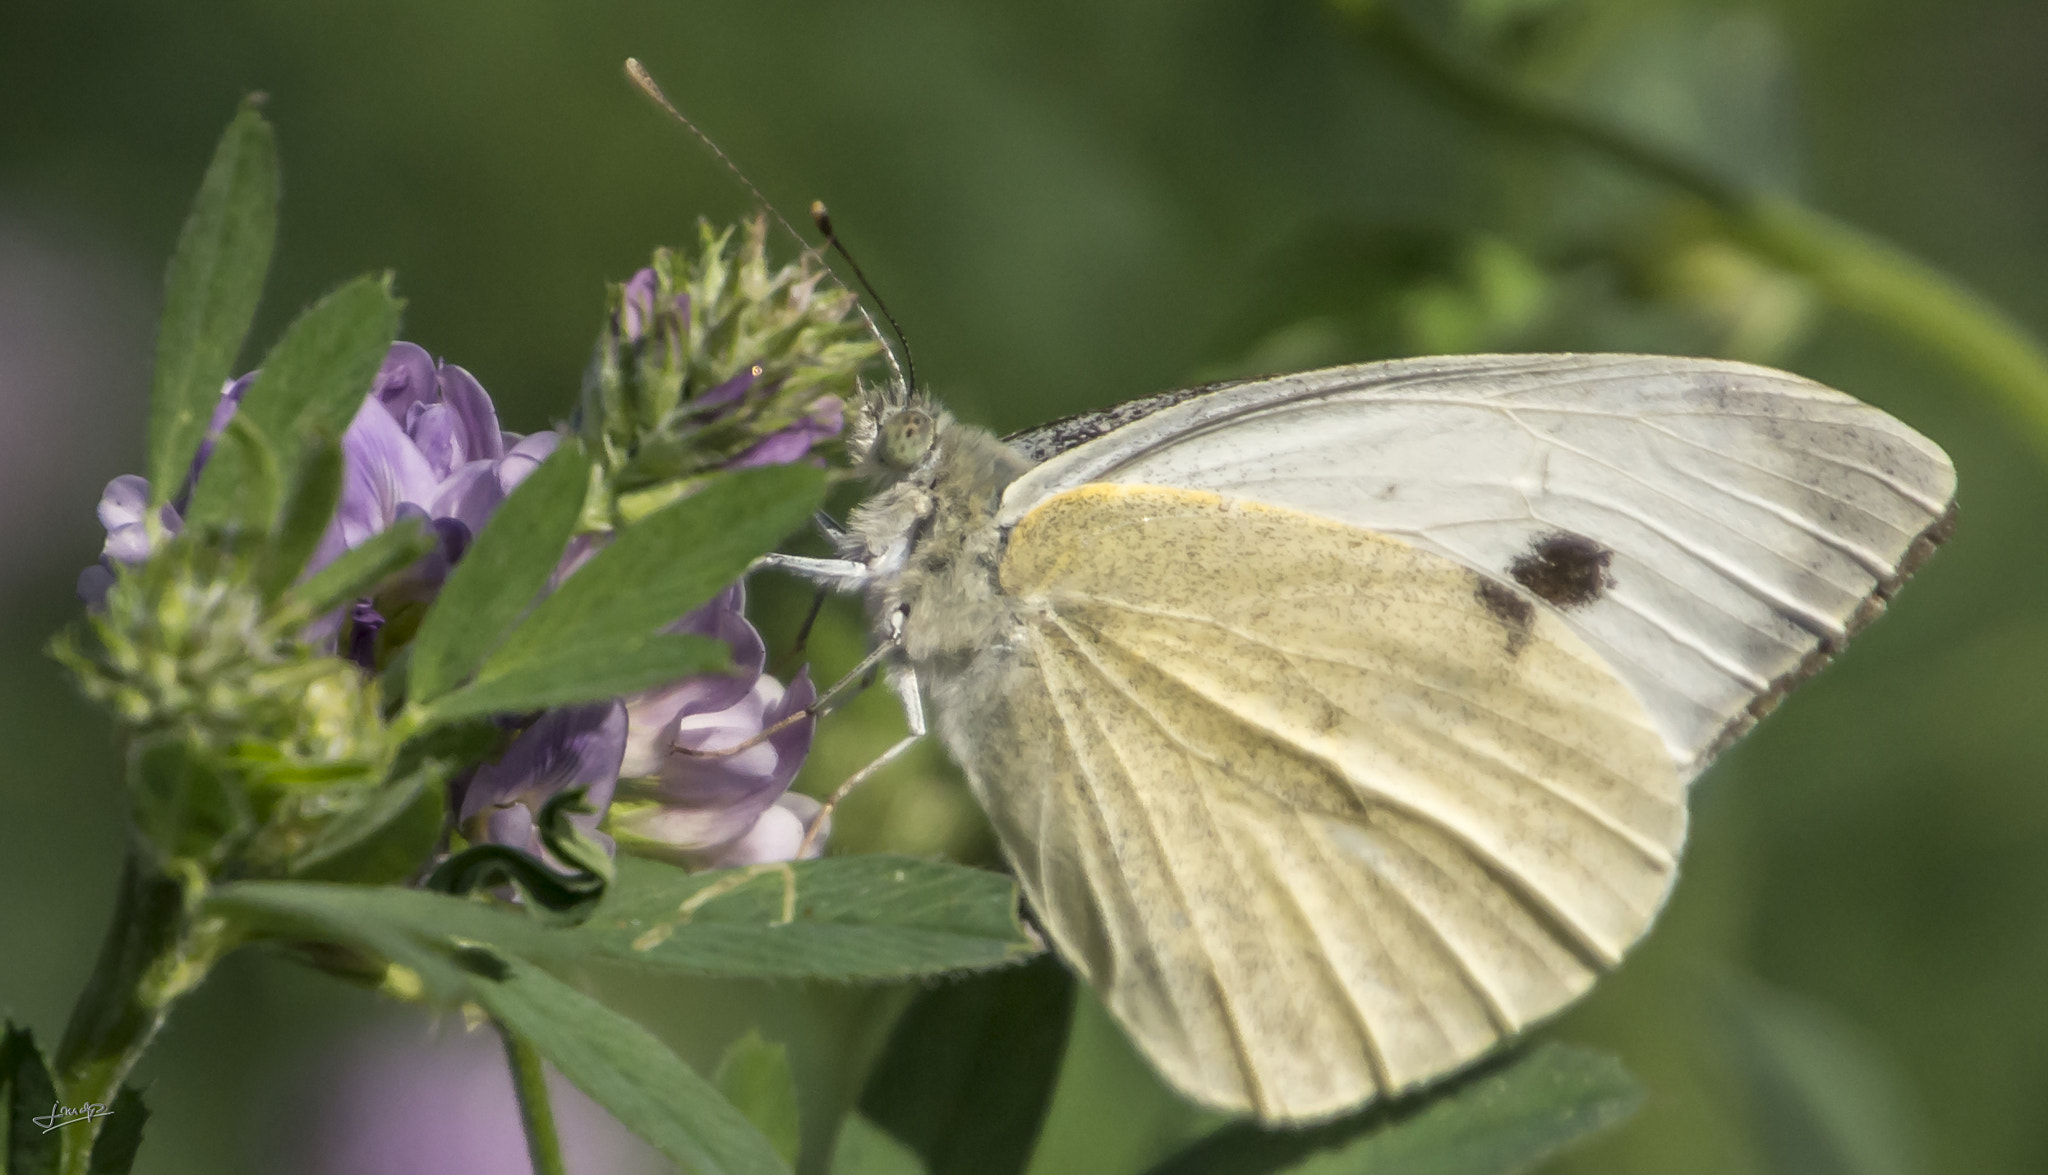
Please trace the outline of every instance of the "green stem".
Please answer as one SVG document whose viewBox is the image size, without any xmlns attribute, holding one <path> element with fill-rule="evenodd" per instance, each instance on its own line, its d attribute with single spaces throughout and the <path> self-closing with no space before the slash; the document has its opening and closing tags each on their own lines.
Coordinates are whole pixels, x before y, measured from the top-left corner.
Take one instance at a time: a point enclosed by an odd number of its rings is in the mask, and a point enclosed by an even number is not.
<svg viewBox="0 0 2048 1175">
<path fill-rule="evenodd" d="M 531 1164 L 535 1175 L 566 1175 L 560 1144 L 541 1058 L 526 1041 L 501 1023 L 499 1030 L 505 1042 L 507 1055 L 527 1140 Z"/>
<path fill-rule="evenodd" d="M 1793 201 L 1752 192 L 1676 154 L 1585 115 L 1445 51 L 1388 3 L 1346 5 L 1347 15 L 1363 35 L 1484 124 L 1558 146 L 1584 151 L 1696 200 L 1724 234 L 1764 258 L 1809 280 L 1833 304 L 1872 317 L 1977 378 L 2016 422 L 2039 456 L 2048 461 L 2048 350 L 2022 325 L 1964 285 L 1896 248 Z"/>
<path fill-rule="evenodd" d="M 190 915 L 188 885 L 155 870 L 141 857 L 131 854 L 123 868 L 115 910 L 98 960 L 75 1007 L 55 1057 L 55 1076 L 64 1105 L 109 1104 L 163 1023 L 172 1002 L 195 986 L 228 945 L 216 920 L 195 921 Z M 66 1175 L 85 1175 L 92 1147 L 101 1119 L 65 1131 L 61 1169 Z"/>
</svg>

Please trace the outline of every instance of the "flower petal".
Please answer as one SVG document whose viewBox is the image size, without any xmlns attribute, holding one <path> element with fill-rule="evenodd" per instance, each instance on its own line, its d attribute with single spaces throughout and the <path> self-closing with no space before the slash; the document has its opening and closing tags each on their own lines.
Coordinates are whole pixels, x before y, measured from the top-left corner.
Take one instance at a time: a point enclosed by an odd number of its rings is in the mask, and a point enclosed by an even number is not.
<svg viewBox="0 0 2048 1175">
<path fill-rule="evenodd" d="M 115 577 L 112 571 L 102 564 L 95 563 L 84 569 L 77 578 L 76 591 L 81 601 L 94 608 L 103 606 L 107 594 L 115 582 Z"/>
<path fill-rule="evenodd" d="M 799 849 L 811 823 L 819 817 L 823 805 L 811 797 L 792 793 L 781 797 L 739 838 L 703 856 L 697 863 L 699 868 L 729 868 L 798 860 Z M 802 855 L 805 860 L 822 856 L 827 835 L 820 834 Z"/>
<path fill-rule="evenodd" d="M 672 753 L 660 764 L 654 777 L 664 808 L 635 824 L 635 830 L 688 851 L 705 851 L 742 837 L 787 788 L 808 752 L 814 721 L 806 718 L 760 743 L 728 755 L 712 756 Z M 786 691 L 771 677 L 761 676 L 747 699 L 725 711 L 679 718 L 671 740 L 679 747 L 698 751 L 728 749 L 760 733 L 765 727 L 810 705 L 816 692 L 802 672 Z"/>
<path fill-rule="evenodd" d="M 434 361 L 427 351 L 415 344 L 403 341 L 392 343 L 371 391 L 373 400 L 382 405 L 395 423 L 403 424 L 415 405 L 430 403 L 436 399 L 437 380 Z"/>
<path fill-rule="evenodd" d="M 150 538 L 147 527 L 139 522 L 110 530 L 104 542 L 102 552 L 103 556 L 116 562 L 128 564 L 139 564 L 150 556 Z"/>
<path fill-rule="evenodd" d="M 694 405 L 703 406 L 721 405 L 741 401 L 753 388 L 755 383 L 762 373 L 762 367 L 757 364 L 745 371 L 707 390 L 693 398 Z"/>
<path fill-rule="evenodd" d="M 492 400 L 471 373 L 458 366 L 445 364 L 438 370 L 442 402 L 460 422 L 460 434 L 468 460 L 498 460 L 506 455 L 504 440 Z"/>
<path fill-rule="evenodd" d="M 626 728 L 625 710 L 617 701 L 550 710 L 516 738 L 501 758 L 480 768 L 464 790 L 458 818 L 461 823 L 494 806 L 523 802 L 536 810 L 560 791 L 579 785 L 587 787 L 587 801 L 601 813 L 609 805 L 616 783 Z"/>
<path fill-rule="evenodd" d="M 498 477 L 502 488 L 508 494 L 559 447 L 560 438 L 554 431 L 541 431 L 518 440 L 506 454 L 498 466 Z"/>
<path fill-rule="evenodd" d="M 440 481 L 412 442 L 386 410 L 373 399 L 367 399 L 342 437 L 346 471 L 336 518 L 347 546 L 355 546 L 390 524 L 400 503 L 410 502 L 424 507 L 431 500 Z"/>
<path fill-rule="evenodd" d="M 627 340 L 637 343 L 644 337 L 654 313 L 654 303 L 658 288 L 658 278 L 653 268 L 641 268 L 625 283 L 618 329 Z"/>
<path fill-rule="evenodd" d="M 495 462 L 480 460 L 469 462 L 439 487 L 427 507 L 429 513 L 436 518 L 459 520 L 472 534 L 479 532 L 506 495 L 499 482 Z"/>
<path fill-rule="evenodd" d="M 413 407 L 403 428 L 437 477 L 446 478 L 471 459 L 462 432 L 464 426 L 453 409 L 443 404 L 421 404 Z"/>
<path fill-rule="evenodd" d="M 107 484 L 97 507 L 97 515 L 102 525 L 110 532 L 120 527 L 141 523 L 148 507 L 150 488 L 147 479 L 136 475 L 123 475 L 115 478 Z"/>
</svg>

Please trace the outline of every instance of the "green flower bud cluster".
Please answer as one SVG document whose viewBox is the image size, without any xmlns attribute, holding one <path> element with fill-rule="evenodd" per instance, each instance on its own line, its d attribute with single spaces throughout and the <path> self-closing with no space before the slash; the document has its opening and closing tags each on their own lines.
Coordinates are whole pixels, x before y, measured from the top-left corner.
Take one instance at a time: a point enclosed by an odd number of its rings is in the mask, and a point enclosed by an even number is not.
<svg viewBox="0 0 2048 1175">
<path fill-rule="evenodd" d="M 249 560 L 233 541 L 187 535 L 166 544 L 147 561 L 120 569 L 99 611 L 54 643 L 51 651 L 74 675 L 84 693 L 116 715 L 129 745 L 129 784 L 137 827 L 163 860 L 192 859 L 212 873 L 235 861 L 234 872 L 278 872 L 326 820 L 359 807 L 385 776 L 402 738 L 384 719 L 378 684 L 356 664 L 317 651 L 300 638 L 294 617 L 264 602 Z"/>
<path fill-rule="evenodd" d="M 837 284 L 815 253 L 807 252 L 791 264 L 771 269 L 766 252 L 767 221 L 760 217 L 718 230 L 701 220 L 695 251 L 658 250 L 650 266 L 611 290 L 609 325 L 600 337 L 584 386 L 580 425 L 609 489 L 613 519 L 629 521 L 687 493 L 696 479 L 712 470 L 793 461 L 837 436 L 863 366 L 881 352 L 852 292 Z"/>
</svg>

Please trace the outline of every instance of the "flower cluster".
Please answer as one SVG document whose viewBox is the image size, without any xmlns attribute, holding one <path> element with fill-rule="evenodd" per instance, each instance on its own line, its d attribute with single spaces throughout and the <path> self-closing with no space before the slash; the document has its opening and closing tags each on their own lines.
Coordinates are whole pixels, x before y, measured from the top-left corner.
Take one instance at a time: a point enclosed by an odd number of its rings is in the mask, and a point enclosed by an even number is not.
<svg viewBox="0 0 2048 1175">
<path fill-rule="evenodd" d="M 854 393 L 860 368 L 880 351 L 850 292 L 828 281 L 828 272 L 813 254 L 772 270 L 766 258 L 767 221 L 757 217 L 740 232 L 700 224 L 700 244 L 693 256 L 660 249 L 649 266 L 612 291 L 610 326 L 601 336 L 584 386 L 581 423 L 584 438 L 605 469 L 617 517 L 630 521 L 688 492 L 694 478 L 714 470 L 805 460 L 817 446 L 837 438 L 844 427 L 846 398 Z"/>
<path fill-rule="evenodd" d="M 598 823 L 606 819 L 635 845 L 704 867 L 793 857 L 818 805 L 786 791 L 810 745 L 813 690 L 802 672 L 787 688 L 766 672 L 763 641 L 743 616 L 741 588 L 736 585 L 670 627 L 726 642 L 733 653 L 730 672 L 693 676 L 639 696 L 548 711 L 516 728 L 502 755 L 455 780 L 451 808 L 465 836 L 543 854 L 535 820 L 546 801 L 571 787 L 582 787 L 591 812 L 570 819 L 609 847 Z M 376 682 L 361 671 L 383 669 L 409 641 L 436 592 L 501 502 L 561 443 L 553 431 L 520 436 L 501 429 L 492 400 L 469 371 L 434 361 L 420 346 L 394 344 L 341 442 L 345 470 L 338 507 L 307 568 L 308 575 L 407 517 L 426 522 L 437 540 L 431 553 L 282 645 L 275 633 L 265 637 L 270 647 L 296 646 L 295 663 L 341 665 L 329 652 L 361 667 L 350 679 L 373 696 Z M 107 534 L 101 562 L 80 576 L 80 593 L 103 615 L 125 588 L 166 563 L 157 557 L 184 528 L 182 506 L 254 377 L 227 384 L 185 488 L 152 524 L 146 517 L 152 489 L 142 477 L 123 476 L 108 484 L 98 510 Z M 749 380 L 740 380 L 719 403 L 750 415 L 755 439 L 723 464 L 754 465 L 802 459 L 839 430 L 838 400 L 813 393 L 801 418 L 785 422 L 748 396 Z M 163 706 L 139 693 L 149 676 L 100 673 L 83 678 L 122 711 Z M 644 339 L 647 318 L 634 319 L 654 271 L 645 270 L 617 294 Z M 255 611 L 227 609 L 228 599 L 205 613 L 205 631 L 221 630 L 228 612 L 247 630 L 257 625 Z M 249 699 L 207 669 L 213 700 L 242 715 Z M 568 576 L 604 537 L 577 538 L 556 576 Z M 275 673 L 250 677 L 273 695 L 291 694 L 291 682 Z M 633 799 L 616 812 L 609 811 L 622 774 L 633 780 Z M 164 678 L 178 686 L 198 661 Z"/>
<path fill-rule="evenodd" d="M 242 552 L 178 542 L 110 582 L 84 634 L 68 634 L 51 647 L 89 697 L 107 706 L 130 732 L 132 819 L 161 860 L 192 859 L 212 868 L 232 858 L 254 872 L 281 869 L 318 829 L 348 811 L 348 799 L 383 779 L 400 742 L 383 719 L 379 683 L 347 663 L 308 646 L 280 626 L 241 570 Z"/>
</svg>

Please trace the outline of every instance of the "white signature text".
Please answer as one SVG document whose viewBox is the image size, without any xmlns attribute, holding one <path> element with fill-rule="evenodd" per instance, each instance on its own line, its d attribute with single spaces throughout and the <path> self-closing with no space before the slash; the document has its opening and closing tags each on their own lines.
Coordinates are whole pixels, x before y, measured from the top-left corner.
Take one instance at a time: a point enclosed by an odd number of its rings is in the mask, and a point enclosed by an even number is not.
<svg viewBox="0 0 2048 1175">
<path fill-rule="evenodd" d="M 32 1118 L 33 1123 L 43 1128 L 43 1132 L 47 1133 L 75 1121 L 90 1121 L 95 1118 L 108 1116 L 111 1112 L 106 1105 L 95 1103 L 86 1103 L 76 1108 L 69 1108 L 53 1103 L 52 1112 L 48 1115 Z"/>
</svg>

